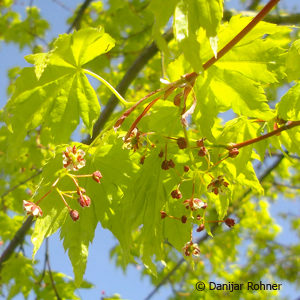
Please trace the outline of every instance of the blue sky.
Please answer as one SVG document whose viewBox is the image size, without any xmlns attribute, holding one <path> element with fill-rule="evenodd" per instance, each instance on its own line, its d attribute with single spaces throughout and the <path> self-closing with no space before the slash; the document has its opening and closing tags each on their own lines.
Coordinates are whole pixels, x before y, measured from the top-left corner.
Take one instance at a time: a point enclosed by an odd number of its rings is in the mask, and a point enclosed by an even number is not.
<svg viewBox="0 0 300 300">
<path fill-rule="evenodd" d="M 139 300 L 145 298 L 151 291 L 153 287 L 150 283 L 148 278 L 141 279 L 140 271 L 133 267 L 129 267 L 125 275 L 121 269 L 115 268 L 114 263 L 109 260 L 109 250 L 115 245 L 115 240 L 110 232 L 98 226 L 93 244 L 90 247 L 90 253 L 85 278 L 95 284 L 95 288 L 87 291 L 81 290 L 80 293 L 82 299 L 100 299 L 102 290 L 106 292 L 106 296 L 115 293 L 120 293 L 122 297 L 126 299 Z M 6 92 L 7 82 L 6 73 L 8 69 L 15 66 L 19 66 L 23 67 L 27 65 L 24 59 L 24 55 L 30 54 L 30 50 L 25 48 L 21 53 L 15 45 L 6 45 L 0 42 L 0 108 L 3 107 L 7 100 Z M 69 17 L 72 11 L 63 9 L 54 1 L 36 1 L 32 2 L 40 7 L 42 15 L 49 20 L 52 29 L 47 33 L 46 40 L 50 40 L 59 34 L 65 33 L 68 27 L 64 21 Z M 58 234 L 55 234 L 50 240 L 50 258 L 52 269 L 62 272 L 72 277 L 73 276 L 72 267 L 59 239 Z M 281 0 L 280 7 L 288 9 L 293 9 L 298 4 L 299 9 L 299 0 Z M 171 292 L 170 287 L 164 287 L 151 299 L 166 299 Z M 276 214 L 284 209 L 290 211 L 294 211 L 294 206 L 290 204 L 283 207 L 279 205 L 275 205 L 271 210 L 273 214 Z M 66 0 L 61 2 L 72 10 L 81 1 L 77 0 Z M 293 240 L 294 236 L 285 234 L 279 236 L 280 242 L 287 243 Z M 17 8 L 22 13 L 30 1 L 17 1 Z M 239 0 L 226 1 L 227 8 L 238 8 Z M 43 263 L 44 255 L 44 245 L 37 254 L 37 258 Z M 284 294 L 293 295 L 294 289 L 290 286 L 286 286 Z M 289 229 L 285 221 L 280 221 L 284 231 L 288 233 Z M 29 246 L 26 250 L 28 255 L 31 255 Z"/>
</svg>

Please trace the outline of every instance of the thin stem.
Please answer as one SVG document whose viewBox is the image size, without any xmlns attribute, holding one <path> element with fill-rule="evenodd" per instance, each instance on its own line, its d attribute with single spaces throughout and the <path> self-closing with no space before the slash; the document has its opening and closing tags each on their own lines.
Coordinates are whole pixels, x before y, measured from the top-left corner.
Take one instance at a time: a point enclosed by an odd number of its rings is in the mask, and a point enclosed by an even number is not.
<svg viewBox="0 0 300 300">
<path fill-rule="evenodd" d="M 60 196 L 62 200 L 65 205 L 69 210 L 69 211 L 73 210 L 71 208 L 66 201 L 64 197 L 62 192 L 57 188 L 56 189 L 56 190 Z"/>
<path fill-rule="evenodd" d="M 195 164 L 195 160 L 193 155 L 192 152 L 191 148 L 189 146 L 190 144 L 187 131 L 185 126 L 183 124 L 183 127 L 182 125 L 184 134 L 187 144 L 188 152 L 192 165 L 196 168 Z"/>
<path fill-rule="evenodd" d="M 78 189 L 80 190 L 80 187 L 77 181 L 74 177 L 74 175 L 67 173 L 67 174 L 72 180 Z"/>
<path fill-rule="evenodd" d="M 73 199 L 73 195 L 70 195 L 64 192 L 60 192 L 63 193 L 61 194 L 65 196 Z"/>
<path fill-rule="evenodd" d="M 227 147 L 228 150 L 230 150 L 234 148 L 240 149 L 241 148 L 252 144 L 268 138 L 277 134 L 281 132 L 292 128 L 300 125 L 300 121 L 290 121 L 285 125 L 284 125 L 281 127 L 266 134 L 260 136 L 256 138 L 252 139 L 239 143 L 234 144 Z"/>
<path fill-rule="evenodd" d="M 149 103 L 143 111 L 137 118 L 133 123 L 130 128 L 128 132 L 125 137 L 124 141 L 126 142 L 129 137 L 131 133 L 136 127 L 139 122 L 143 117 L 150 109 L 159 99 L 160 98 L 157 98 L 155 99 Z"/>
<path fill-rule="evenodd" d="M 87 177 L 91 177 L 94 175 L 90 174 L 85 174 L 87 175 L 71 175 L 78 178 Z"/>
<path fill-rule="evenodd" d="M 49 191 L 42 196 L 36 203 L 37 204 L 38 204 L 46 197 L 50 194 L 57 184 L 59 182 L 60 178 L 57 178 L 53 184 L 52 185 Z"/>
<path fill-rule="evenodd" d="M 52 192 L 52 189 L 51 189 L 43 195 L 36 203 L 37 204 L 39 204 L 41 201 L 42 200 Z"/>
<path fill-rule="evenodd" d="M 110 90 L 124 106 L 126 106 L 134 104 L 133 102 L 127 102 L 118 92 L 110 83 L 103 78 L 97 74 L 89 70 L 85 69 L 83 69 L 84 73 L 85 73 L 95 78 L 101 82 L 107 87 L 110 89 Z"/>
</svg>

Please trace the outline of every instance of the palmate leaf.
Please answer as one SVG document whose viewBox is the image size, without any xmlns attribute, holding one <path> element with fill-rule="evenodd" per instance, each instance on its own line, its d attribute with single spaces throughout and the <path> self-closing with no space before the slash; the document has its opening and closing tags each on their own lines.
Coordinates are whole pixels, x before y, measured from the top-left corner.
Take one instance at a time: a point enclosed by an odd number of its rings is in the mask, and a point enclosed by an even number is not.
<svg viewBox="0 0 300 300">
<path fill-rule="evenodd" d="M 199 122 L 200 128 L 206 128 L 202 130 L 208 137 L 212 138 L 209 127 L 207 130 L 207 122 L 214 123 L 213 119 L 217 116 L 217 111 L 222 112 L 231 109 L 239 115 L 267 120 L 272 119 L 275 115 L 268 105 L 266 96 L 262 84 L 265 85 L 275 83 L 285 77 L 285 54 L 288 43 L 286 39 L 282 38 L 283 42 L 279 38 L 285 36 L 291 31 L 288 28 L 264 22 L 261 22 L 251 31 L 236 45 L 210 68 L 204 74 L 202 80 L 197 79 L 196 86 L 197 98 L 200 99 L 196 108 L 196 113 L 195 122 Z M 251 18 L 237 16 L 232 18 L 229 23 L 223 24 L 218 32 L 219 42 L 219 48 L 223 47 L 243 28 L 251 21 Z M 200 54 L 202 61 L 207 61 L 213 54 L 204 32 L 199 31 L 198 39 L 201 44 Z M 207 119 L 207 114 L 213 117 Z"/>
<path fill-rule="evenodd" d="M 35 68 L 24 68 L 16 83 L 16 90 L 6 106 L 6 121 L 12 133 L 11 140 L 14 144 L 13 148 L 17 149 L 19 144 L 23 141 L 28 131 L 40 126 L 47 132 L 47 137 L 41 130 L 41 136 L 45 141 L 53 140 L 57 143 L 67 141 L 74 130 L 79 123 L 80 116 L 91 134 L 91 132 L 94 124 L 99 115 L 100 107 L 96 94 L 89 82 L 81 67 L 96 57 L 110 50 L 114 45 L 114 40 L 101 29 L 95 29 L 87 28 L 71 34 L 61 35 L 54 44 L 53 50 L 46 54 L 36 54 L 27 56 L 26 59 L 31 63 L 35 64 Z"/>
</svg>

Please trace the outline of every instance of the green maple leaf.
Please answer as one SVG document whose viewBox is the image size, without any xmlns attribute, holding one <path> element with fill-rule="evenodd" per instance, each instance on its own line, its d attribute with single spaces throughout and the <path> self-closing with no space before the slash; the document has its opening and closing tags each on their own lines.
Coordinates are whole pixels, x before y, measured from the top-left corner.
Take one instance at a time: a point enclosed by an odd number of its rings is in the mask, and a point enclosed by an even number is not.
<svg viewBox="0 0 300 300">
<path fill-rule="evenodd" d="M 12 133 L 11 139 L 16 149 L 24 139 L 28 131 L 32 130 L 40 126 L 44 129 L 48 129 L 45 134 L 43 130 L 40 132 L 45 141 L 53 140 L 57 143 L 68 141 L 68 139 L 79 123 L 80 116 L 91 134 L 93 125 L 99 116 L 100 108 L 96 93 L 86 77 L 82 67 L 87 63 L 102 54 L 110 50 L 114 45 L 114 40 L 101 29 L 97 29 L 87 28 L 71 34 L 66 34 L 62 35 L 55 41 L 53 50 L 48 53 L 42 53 L 30 55 L 26 57 L 27 61 L 35 65 L 35 68 L 24 68 L 16 83 L 16 90 L 6 106 L 6 121 Z"/>
</svg>

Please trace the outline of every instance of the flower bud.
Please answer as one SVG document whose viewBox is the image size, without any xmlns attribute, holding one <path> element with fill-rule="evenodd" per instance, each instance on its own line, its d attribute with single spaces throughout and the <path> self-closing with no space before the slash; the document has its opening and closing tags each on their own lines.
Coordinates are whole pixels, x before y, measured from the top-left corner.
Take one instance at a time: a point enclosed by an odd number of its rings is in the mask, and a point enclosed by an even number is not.
<svg viewBox="0 0 300 300">
<path fill-rule="evenodd" d="M 200 149 L 198 153 L 198 156 L 202 157 L 206 156 L 208 152 L 206 148 L 207 147 L 202 146 L 201 148 L 200 146 Z"/>
<path fill-rule="evenodd" d="M 103 177 L 100 171 L 96 170 L 98 171 L 95 171 L 92 175 L 93 180 L 97 182 L 98 183 L 100 183 L 100 179 Z"/>
<path fill-rule="evenodd" d="M 188 172 L 190 170 L 189 166 L 184 166 L 184 172 Z"/>
<path fill-rule="evenodd" d="M 79 198 L 78 199 L 79 204 L 83 207 L 89 207 L 91 203 L 91 200 L 87 195 L 81 194 Z"/>
<path fill-rule="evenodd" d="M 229 227 L 231 228 L 232 227 L 236 224 L 235 223 L 234 219 L 230 218 L 228 218 L 224 220 L 225 224 Z"/>
<path fill-rule="evenodd" d="M 175 164 L 171 158 L 168 162 L 169 169 L 170 168 L 174 168 L 175 166 Z"/>
<path fill-rule="evenodd" d="M 164 160 L 161 165 L 161 168 L 164 170 L 168 170 L 170 168 L 169 165 L 168 161 L 166 160 Z"/>
<path fill-rule="evenodd" d="M 181 137 L 177 139 L 177 144 L 180 149 L 184 149 L 187 148 L 187 142 L 185 138 Z"/>
<path fill-rule="evenodd" d="M 71 217 L 73 221 L 77 221 L 79 218 L 79 214 L 77 210 L 70 210 L 70 212 L 69 212 Z"/>
<path fill-rule="evenodd" d="M 234 158 L 239 154 L 239 150 L 237 148 L 233 148 L 229 150 L 229 157 Z"/>
<path fill-rule="evenodd" d="M 182 197 L 182 196 L 181 192 L 177 189 L 175 191 L 174 189 L 171 193 L 172 198 L 177 199 L 181 199 Z"/>
<path fill-rule="evenodd" d="M 199 225 L 199 227 L 195 230 L 198 232 L 199 232 L 203 231 L 205 227 L 204 224 L 203 224 Z"/>
<path fill-rule="evenodd" d="M 167 217 L 167 213 L 164 211 L 160 211 L 161 217 L 161 219 L 165 219 L 163 218 Z"/>
</svg>

